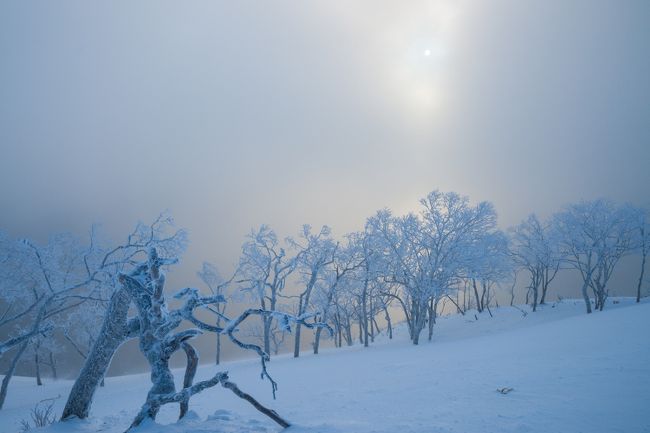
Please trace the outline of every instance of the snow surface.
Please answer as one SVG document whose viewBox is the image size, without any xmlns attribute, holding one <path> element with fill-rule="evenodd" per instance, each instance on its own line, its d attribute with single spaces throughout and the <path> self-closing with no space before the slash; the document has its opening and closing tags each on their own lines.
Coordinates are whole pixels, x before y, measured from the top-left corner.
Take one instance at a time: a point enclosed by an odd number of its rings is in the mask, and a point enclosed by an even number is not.
<svg viewBox="0 0 650 433">
<path fill-rule="evenodd" d="M 606 311 L 585 315 L 583 302 L 570 300 L 544 306 L 524 317 L 519 310 L 509 307 L 494 309 L 493 319 L 486 313 L 440 318 L 436 326 L 434 342 L 412 347 L 402 327 L 392 342 L 384 338 L 369 348 L 327 349 L 317 356 L 305 354 L 296 360 L 287 355 L 274 358 L 268 368 L 279 384 L 278 399 L 272 400 L 269 382 L 259 380 L 259 362 L 250 360 L 226 363 L 221 366 L 243 390 L 251 393 L 294 424 L 286 433 L 453 432 L 465 433 L 508 432 L 555 432 L 616 433 L 650 432 L 650 301 L 636 306 L 630 299 L 610 299 Z M 141 433 L 205 433 L 280 432 L 280 428 L 227 390 L 217 387 L 192 397 L 189 416 L 179 423 L 175 422 L 179 406 L 170 404 L 163 408 L 156 423 L 144 423 L 136 432 Z M 106 387 L 99 390 L 89 420 L 58 423 L 40 431 L 50 433 L 124 432 L 143 403 L 149 386 L 149 374 L 106 378 Z M 20 419 L 28 419 L 30 410 L 38 400 L 62 395 L 54 407 L 60 415 L 72 381 L 47 382 L 41 387 L 35 386 L 33 378 L 16 377 L 12 383 L 5 409 L 0 411 L 0 433 L 18 433 Z M 217 370 L 215 366 L 206 365 L 199 369 L 197 380 L 211 377 Z M 502 387 L 513 387 L 513 391 L 503 396 L 495 390 Z M 177 386 L 182 379 L 182 372 L 177 370 Z"/>
</svg>

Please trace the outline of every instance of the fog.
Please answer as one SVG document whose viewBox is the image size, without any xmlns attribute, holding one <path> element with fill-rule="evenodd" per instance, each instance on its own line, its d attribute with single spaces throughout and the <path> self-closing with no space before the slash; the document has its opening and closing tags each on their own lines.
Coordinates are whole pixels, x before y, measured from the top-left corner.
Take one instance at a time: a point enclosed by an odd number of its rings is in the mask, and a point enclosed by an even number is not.
<svg viewBox="0 0 650 433">
<path fill-rule="evenodd" d="M 282 236 L 296 234 L 301 224 L 330 225 L 338 236 L 362 227 L 364 219 L 383 206 L 400 213 L 416 209 L 418 199 L 435 188 L 494 202 L 504 229 L 534 212 L 547 216 L 570 201 L 603 197 L 640 204 L 650 203 L 650 3 L 643 1 L 511 1 L 473 2 L 419 1 L 226 2 L 116 1 L 2 2 L 0 15 L 0 228 L 15 236 L 42 239 L 54 230 L 86 233 L 94 221 L 116 239 L 121 239 L 137 220 L 150 220 L 162 210 L 169 209 L 180 227 L 189 229 L 191 244 L 169 286 L 199 285 L 195 273 L 204 259 L 215 263 L 227 273 L 236 263 L 243 239 L 250 229 L 266 222 Z"/>
</svg>

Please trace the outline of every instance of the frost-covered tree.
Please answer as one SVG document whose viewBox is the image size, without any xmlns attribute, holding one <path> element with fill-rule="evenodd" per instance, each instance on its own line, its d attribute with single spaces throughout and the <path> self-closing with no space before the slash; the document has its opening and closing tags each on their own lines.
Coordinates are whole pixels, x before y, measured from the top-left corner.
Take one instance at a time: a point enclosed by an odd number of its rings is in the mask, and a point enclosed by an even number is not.
<svg viewBox="0 0 650 433">
<path fill-rule="evenodd" d="M 106 295 L 106 307 L 101 327 L 81 370 L 71 390 L 62 415 L 62 419 L 79 418 L 87 418 L 97 388 L 103 380 L 114 354 L 121 345 L 129 339 L 137 336 L 139 331 L 139 321 L 127 318 L 132 299 L 129 293 L 118 281 L 119 275 L 132 269 L 138 264 L 138 260 L 146 256 L 149 249 L 154 248 L 166 256 L 177 257 L 186 247 L 186 231 L 175 229 L 173 219 L 168 214 L 162 213 L 150 224 L 138 223 L 122 244 L 115 245 L 105 242 L 95 246 L 93 255 L 85 260 L 85 269 L 93 276 L 92 280 Z"/>
<path fill-rule="evenodd" d="M 12 239 L 0 231 L 0 291 L 2 310 L 0 317 L 0 330 L 6 337 L 0 341 L 0 357 L 15 347 L 20 347 L 11 362 L 10 367 L 4 376 L 4 380 L 8 383 L 21 357 L 27 348 L 29 339 L 43 331 L 39 321 L 34 320 L 45 295 L 38 288 L 38 280 L 33 274 L 27 264 L 32 262 L 30 253 L 25 249 L 25 245 Z M 0 409 L 4 400 L 3 396 L 0 396 Z"/>
<path fill-rule="evenodd" d="M 120 281 L 131 297 L 136 307 L 138 326 L 139 347 L 149 363 L 152 384 L 144 404 L 132 423 L 131 428 L 139 426 L 145 419 L 155 419 L 160 407 L 165 404 L 176 403 L 180 404 L 180 419 L 187 413 L 190 399 L 193 395 L 218 384 L 230 390 L 240 397 L 248 401 L 283 427 L 288 427 L 289 423 L 272 410 L 265 407 L 230 380 L 227 372 L 217 372 L 212 378 L 194 384 L 193 380 L 198 364 L 198 354 L 190 343 L 191 339 L 205 332 L 215 332 L 225 334 L 237 346 L 245 350 L 252 350 L 260 356 L 262 372 L 261 376 L 271 381 L 273 396 L 277 388 L 277 384 L 268 373 L 266 364 L 269 360 L 269 354 L 259 346 L 241 341 L 236 334 L 240 326 L 250 317 L 255 316 L 267 317 L 279 324 L 285 331 L 289 331 L 291 323 L 299 323 L 310 328 L 323 325 L 306 321 L 311 315 L 295 317 L 285 313 L 260 309 L 248 309 L 232 320 L 225 317 L 227 325 L 222 328 L 202 321 L 196 317 L 197 310 L 202 309 L 221 315 L 209 306 L 227 301 L 222 295 L 200 296 L 198 290 L 190 288 L 183 289 L 174 296 L 184 303 L 180 308 L 172 310 L 168 308 L 164 293 L 165 278 L 162 267 L 176 263 L 176 258 L 161 258 L 153 248 L 147 262 L 142 263 L 129 273 L 120 275 Z M 169 362 L 170 357 L 177 351 L 183 349 L 187 356 L 187 365 L 182 389 L 177 392 Z M 181 330 L 177 329 L 185 321 L 191 323 L 195 328 Z"/>
<path fill-rule="evenodd" d="M 38 386 L 43 386 L 43 373 L 42 368 L 47 367 L 50 371 L 52 379 L 57 379 L 58 375 L 57 370 L 56 355 L 61 353 L 61 348 L 59 340 L 51 335 L 41 335 L 39 334 L 30 339 L 22 360 L 29 366 L 33 367 L 36 384 Z M 53 328 L 59 328 L 55 324 L 51 324 Z"/>
<path fill-rule="evenodd" d="M 599 199 L 592 201 L 584 201 L 566 206 L 563 210 L 554 215 L 553 224 L 560 243 L 560 248 L 567 262 L 580 273 L 583 281 L 581 292 L 586 305 L 587 313 L 592 312 L 588 289 L 591 288 L 595 299 L 595 309 L 603 310 L 608 294 L 608 283 L 616 266 L 624 255 L 631 251 L 633 235 L 632 213 L 630 208 L 626 206 L 620 206 L 608 200 Z"/>
<path fill-rule="evenodd" d="M 311 295 L 318 281 L 322 278 L 326 267 L 332 264 L 334 260 L 334 256 L 338 245 L 331 239 L 331 231 L 329 227 L 323 226 L 318 233 L 314 233 L 310 225 L 303 225 L 302 229 L 297 239 L 288 239 L 289 244 L 297 251 L 296 258 L 296 264 L 299 275 L 299 281 L 303 288 L 298 295 L 297 315 L 300 316 L 308 311 L 311 305 Z M 301 325 L 297 323 L 294 338 L 294 357 L 299 357 L 301 340 Z"/>
<path fill-rule="evenodd" d="M 278 325 L 277 321 L 273 321 L 271 325 L 270 332 L 271 351 L 273 355 L 278 355 L 284 344 L 289 332 Z M 264 344 L 264 330 L 262 324 L 255 322 L 257 323 L 251 323 L 246 329 L 238 331 L 243 335 L 255 342 L 259 342 L 260 346 Z M 285 306 L 278 306 L 284 311 L 285 311 Z"/>
<path fill-rule="evenodd" d="M 650 209 L 639 207 L 631 209 L 631 226 L 633 233 L 633 248 L 641 257 L 640 272 L 637 284 L 636 295 L 636 302 L 639 303 L 641 298 L 642 288 L 644 281 L 645 268 L 648 254 L 650 251 Z"/>
<path fill-rule="evenodd" d="M 351 294 L 356 281 L 353 273 L 363 265 L 365 259 L 362 252 L 352 238 L 348 236 L 345 243 L 339 244 L 334 253 L 332 262 L 325 268 L 322 278 L 317 284 L 314 294 L 313 308 L 319 313 L 319 320 L 326 323 L 332 323 L 337 326 L 336 313 L 342 313 L 346 316 L 348 328 L 350 324 L 351 312 L 352 305 L 349 304 Z M 314 354 L 318 354 L 321 340 L 322 328 L 317 328 L 314 337 L 313 350 Z"/>
<path fill-rule="evenodd" d="M 535 214 L 531 214 L 528 218 L 515 227 L 511 229 L 512 246 L 511 251 L 513 260 L 518 267 L 527 271 L 530 275 L 530 282 L 528 289 L 532 294 L 531 304 L 533 311 L 536 311 L 537 304 L 545 304 L 548 288 L 558 273 L 563 259 L 559 246 L 558 239 L 554 234 L 551 226 L 547 223 L 542 223 Z"/>
<path fill-rule="evenodd" d="M 304 224 L 297 239 L 290 238 L 286 240 L 296 251 L 296 268 L 299 274 L 299 283 L 304 287 L 298 294 L 298 304 L 296 314 L 300 316 L 308 311 L 311 305 L 311 296 L 316 284 L 322 277 L 326 267 L 333 263 L 338 244 L 332 240 L 330 227 L 323 226 L 317 234 L 313 232 L 311 226 Z M 295 359 L 300 356 L 301 327 L 298 323 L 294 337 L 294 344 L 293 355 Z"/>
<path fill-rule="evenodd" d="M 365 347 L 368 347 L 370 340 L 374 341 L 374 328 L 373 323 L 375 312 L 373 308 L 373 303 L 374 297 L 379 295 L 380 287 L 382 283 L 380 270 L 383 263 L 379 258 L 381 244 L 378 244 L 380 241 L 374 233 L 366 228 L 364 232 L 350 234 L 350 239 L 354 248 L 360 253 L 363 259 L 359 265 L 350 276 L 352 282 L 356 282 L 352 288 L 352 292 L 356 299 L 356 306 L 360 334 L 360 339 Z"/>
<path fill-rule="evenodd" d="M 487 309 L 491 316 L 490 304 L 495 294 L 495 286 L 507 280 L 511 275 L 513 264 L 509 252 L 507 236 L 502 232 L 497 230 L 493 232 L 487 232 L 482 235 L 478 236 L 476 241 L 470 252 L 473 258 L 468 261 L 468 267 L 466 277 L 471 284 L 473 291 L 478 311 L 482 312 Z"/>
<path fill-rule="evenodd" d="M 368 220 L 366 230 L 372 238 L 380 240 L 380 247 L 376 244 L 376 248 L 382 248 L 374 253 L 382 258 L 382 269 L 385 280 L 397 285 L 402 289 L 396 294 L 396 298 L 403 310 L 412 342 L 418 345 L 420 333 L 426 324 L 429 305 L 429 301 L 433 298 L 436 287 L 428 274 L 435 273 L 432 262 L 427 263 L 429 258 L 421 241 L 423 234 L 421 223 L 414 213 L 403 217 L 394 217 L 387 209 L 379 212 Z"/>
<path fill-rule="evenodd" d="M 287 279 L 296 269 L 297 261 L 295 256 L 288 256 L 285 248 L 281 244 L 273 230 L 266 225 L 262 225 L 257 231 L 251 231 L 242 247 L 242 254 L 240 258 L 238 270 L 238 283 L 242 284 L 242 290 L 250 294 L 252 298 L 257 302 L 262 310 L 275 310 L 281 293 L 285 286 Z M 270 331 L 272 318 L 262 314 L 261 318 L 264 331 L 264 352 L 271 353 Z"/>
<path fill-rule="evenodd" d="M 436 300 L 452 291 L 468 271 L 471 261 L 476 259 L 476 248 L 481 239 L 496 229 L 496 214 L 491 203 L 483 202 L 471 206 L 468 198 L 454 193 L 445 193 L 434 191 L 420 201 L 422 207 L 419 214 L 412 213 L 402 217 L 395 217 L 387 210 L 381 211 L 369 219 L 367 224 L 373 234 L 380 238 L 383 244 L 381 255 L 385 264 L 386 280 L 401 287 L 400 295 L 396 297 L 404 312 L 413 344 L 418 344 L 421 333 L 428 321 L 433 320 Z"/>
<path fill-rule="evenodd" d="M 339 282 L 336 289 L 332 291 L 334 295 L 331 301 L 331 305 L 329 310 L 330 322 L 334 328 L 336 336 L 335 345 L 342 348 L 344 340 L 347 346 L 352 346 L 354 342 L 353 338 L 352 329 L 358 309 L 358 298 L 354 295 L 353 290 L 356 283 L 350 279 L 343 278 Z M 316 351 L 316 344 L 314 348 Z"/>
<path fill-rule="evenodd" d="M 210 291 L 212 295 L 221 295 L 227 300 L 232 298 L 225 292 L 234 278 L 234 276 L 227 280 L 222 277 L 215 265 L 204 261 L 201 271 L 197 272 L 198 277 L 203 281 Z M 226 313 L 227 302 L 221 302 L 223 303 L 218 303 L 212 307 L 216 310 L 216 327 L 222 327 L 223 323 L 223 318 Z M 215 364 L 219 366 L 221 355 L 221 334 L 217 332 L 216 339 L 216 347 Z"/>
<path fill-rule="evenodd" d="M 15 346 L 19 346 L 4 377 L 0 391 L 0 408 L 6 397 L 8 385 L 17 364 L 28 348 L 32 339 L 31 354 L 38 361 L 40 347 L 52 346 L 50 342 L 45 342 L 33 338 L 51 338 L 44 332 L 55 327 L 57 318 L 98 295 L 99 291 L 96 283 L 97 273 L 89 269 L 88 262 L 95 252 L 94 244 L 95 236 L 91 233 L 89 245 L 83 245 L 80 240 L 69 234 L 59 234 L 52 236 L 43 246 L 27 240 L 12 240 L 3 235 L 1 244 L 2 254 L 0 273 L 4 276 L 0 279 L 3 286 L 1 293 L 7 308 L 0 323 L 0 327 L 17 329 L 19 334 L 0 343 L 0 355 Z M 41 362 L 36 362 L 37 368 Z"/>
</svg>

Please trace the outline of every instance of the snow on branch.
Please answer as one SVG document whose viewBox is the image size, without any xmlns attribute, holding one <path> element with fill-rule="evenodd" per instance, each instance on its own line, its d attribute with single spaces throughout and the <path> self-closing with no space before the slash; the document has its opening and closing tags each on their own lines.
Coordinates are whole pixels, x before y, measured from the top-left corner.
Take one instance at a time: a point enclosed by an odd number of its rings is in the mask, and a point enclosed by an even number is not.
<svg viewBox="0 0 650 433">
<path fill-rule="evenodd" d="M 237 330 L 239 325 L 252 315 L 276 319 L 283 330 L 290 332 L 291 328 L 289 323 L 299 324 L 308 328 L 326 328 L 332 337 L 335 331 L 327 324 L 318 322 L 309 323 L 305 321 L 316 314 L 307 314 L 297 317 L 288 314 L 274 311 L 250 308 L 246 310 L 233 320 L 231 320 L 221 332 L 227 334 L 232 342 L 242 349 L 255 351 L 260 357 L 262 367 L 261 378 L 266 378 L 271 382 L 273 397 L 275 399 L 278 386 L 274 379 L 268 373 L 266 364 L 270 359 L 270 355 L 259 346 L 251 343 L 245 343 L 238 339 L 234 334 Z"/>
<path fill-rule="evenodd" d="M 130 428 L 138 426 L 147 418 L 154 419 L 162 405 L 172 403 L 180 403 L 180 419 L 187 413 L 191 396 L 215 385 L 220 384 L 251 404 L 285 428 L 290 424 L 273 411 L 265 407 L 248 394 L 240 390 L 237 385 L 229 381 L 227 373 L 221 371 L 208 380 L 192 384 L 198 363 L 198 354 L 188 342 L 205 331 L 228 335 L 231 341 L 242 349 L 255 351 L 260 357 L 262 365 L 261 377 L 270 380 L 274 399 L 277 388 L 277 384 L 268 373 L 266 364 L 270 355 L 258 345 L 243 342 L 235 335 L 239 325 L 249 317 L 255 315 L 270 320 L 276 320 L 283 330 L 290 331 L 291 324 L 298 324 L 310 328 L 326 328 L 333 336 L 333 329 L 326 324 L 308 320 L 314 318 L 316 314 L 303 314 L 298 317 L 272 310 L 258 309 L 248 309 L 232 320 L 222 317 L 228 322 L 225 327 L 214 326 L 198 319 L 193 312 L 199 307 L 213 312 L 212 305 L 226 302 L 224 295 L 201 296 L 196 288 L 186 288 L 175 294 L 174 298 L 185 301 L 181 307 L 170 311 L 167 307 L 164 294 L 165 278 L 160 266 L 176 263 L 175 259 L 164 259 L 159 257 L 155 249 L 151 249 L 147 261 L 135 267 L 130 274 L 119 274 L 119 281 L 127 291 L 136 306 L 140 349 L 150 364 L 152 385 L 145 402 Z M 170 357 L 181 348 L 185 351 L 188 361 L 182 390 L 176 392 L 173 375 L 169 365 Z M 175 332 L 184 319 L 198 327 L 181 331 Z"/>
</svg>

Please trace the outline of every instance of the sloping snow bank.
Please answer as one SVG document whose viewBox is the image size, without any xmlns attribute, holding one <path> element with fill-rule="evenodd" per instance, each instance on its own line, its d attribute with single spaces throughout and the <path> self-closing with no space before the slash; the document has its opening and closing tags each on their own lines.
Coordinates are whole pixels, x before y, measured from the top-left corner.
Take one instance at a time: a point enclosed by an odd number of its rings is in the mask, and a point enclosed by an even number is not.
<svg viewBox="0 0 650 433">
<path fill-rule="evenodd" d="M 635 304 L 629 299 L 613 299 L 605 311 L 586 316 L 582 302 L 572 300 L 544 306 L 537 312 L 524 315 L 519 309 L 508 307 L 493 310 L 493 318 L 486 313 L 449 316 L 438 320 L 433 342 L 415 346 L 409 345 L 402 328 L 393 342 L 383 338 L 375 346 L 327 350 L 317 356 L 307 355 L 297 359 L 278 357 L 271 362 L 270 371 L 279 384 L 278 399 L 272 401 L 269 383 L 259 380 L 259 364 L 253 360 L 223 364 L 234 381 L 295 424 L 287 432 L 299 433 L 366 432 L 477 432 L 590 432 L 650 432 L 650 303 Z M 193 397 L 191 404 L 192 414 L 180 423 L 175 423 L 177 407 L 166 406 L 157 422 L 141 426 L 139 433 L 207 433 L 276 432 L 281 430 L 249 406 L 220 387 Z M 148 374 L 107 378 L 107 386 L 99 391 L 89 420 L 55 424 L 42 431 L 49 433 L 124 432 L 143 401 L 149 386 Z M 61 381 L 36 388 L 32 378 L 16 378 L 10 390 L 6 408 L 0 412 L 0 433 L 18 432 L 20 418 L 28 419 L 29 411 L 38 400 L 61 395 L 55 406 L 59 414 L 72 382 Z M 211 376 L 217 368 L 205 365 L 200 368 L 197 380 Z M 495 390 L 502 387 L 512 387 L 513 391 L 503 396 Z"/>
</svg>

